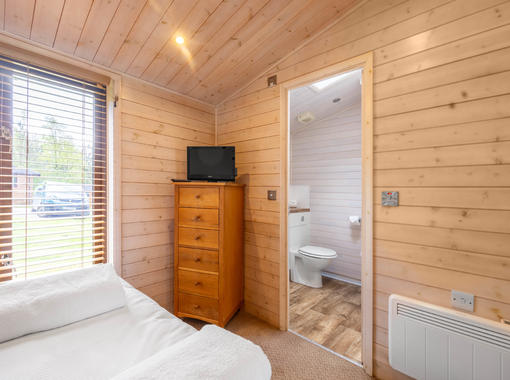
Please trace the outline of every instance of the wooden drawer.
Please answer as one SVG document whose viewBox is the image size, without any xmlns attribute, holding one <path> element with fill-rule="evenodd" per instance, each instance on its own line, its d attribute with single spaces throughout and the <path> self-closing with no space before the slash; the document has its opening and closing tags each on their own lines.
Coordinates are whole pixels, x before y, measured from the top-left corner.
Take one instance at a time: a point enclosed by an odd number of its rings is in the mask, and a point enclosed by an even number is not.
<svg viewBox="0 0 510 380">
<path fill-rule="evenodd" d="M 218 320 L 219 314 L 218 309 L 219 309 L 217 300 L 200 296 L 185 294 L 179 294 L 179 312 L 199 316 L 214 320 Z"/>
<path fill-rule="evenodd" d="M 197 249 L 181 247 L 179 247 L 178 252 L 179 256 L 178 261 L 179 268 L 185 268 L 194 269 L 213 272 L 218 272 L 218 251 L 213 251 Z"/>
<path fill-rule="evenodd" d="M 202 248 L 206 248 L 217 249 L 219 245 L 218 243 L 219 239 L 219 234 L 217 230 L 198 229 L 196 228 L 179 227 L 178 235 L 179 245 L 185 245 L 193 247 Z"/>
<path fill-rule="evenodd" d="M 219 188 L 193 187 L 180 187 L 179 190 L 179 206 L 183 207 L 212 208 L 219 208 Z"/>
<path fill-rule="evenodd" d="M 178 212 L 179 222 L 179 226 L 202 227 L 210 227 L 217 228 L 219 223 L 219 216 L 218 209 L 194 208 L 179 208 Z"/>
<path fill-rule="evenodd" d="M 211 297 L 218 298 L 218 275 L 214 274 L 210 274 L 186 270 L 178 269 L 178 278 L 179 290 L 184 292 Z"/>
</svg>

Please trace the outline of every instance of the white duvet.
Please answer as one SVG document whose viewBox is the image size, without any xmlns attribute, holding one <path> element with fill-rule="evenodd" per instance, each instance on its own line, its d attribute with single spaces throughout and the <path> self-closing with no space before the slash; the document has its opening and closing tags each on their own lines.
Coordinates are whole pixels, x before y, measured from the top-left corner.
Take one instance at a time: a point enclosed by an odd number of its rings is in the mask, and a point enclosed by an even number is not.
<svg viewBox="0 0 510 380">
<path fill-rule="evenodd" d="M 119 376 L 123 379 L 200 379 L 269 379 L 271 372 L 269 362 L 258 346 L 224 330 L 217 328 L 221 333 L 214 332 L 207 328 L 201 333 L 163 309 L 152 300 L 121 280 L 125 295 L 125 306 L 60 327 L 19 337 L 0 344 L 0 379 L 17 380 L 104 380 Z M 164 356 L 164 361 L 175 365 L 165 367 L 166 373 L 160 377 L 124 377 L 139 374 L 140 368 L 146 371 L 152 370 L 151 364 Z M 56 320 L 65 321 L 70 316 L 61 310 L 57 318 L 50 318 L 53 324 Z M 12 310 L 3 315 L 9 316 L 3 326 L 12 325 Z M 198 377 L 180 376 L 194 368 Z M 204 353 L 201 367 L 195 359 L 202 349 Z M 104 307 L 116 306 L 113 297 L 109 302 L 103 303 Z M 39 326 L 37 320 L 27 324 L 30 329 Z M 47 308 L 34 308 L 31 304 L 28 310 L 42 310 L 46 312 Z M 15 334 L 23 333 L 25 327 L 21 326 Z M 249 375 L 241 378 L 236 374 Z M 61 299 L 66 302 L 67 295 Z M 3 323 L 0 318 L 0 330 Z"/>
<path fill-rule="evenodd" d="M 109 379 L 160 351 L 195 333 L 195 329 L 176 318 L 147 297 L 129 285 L 124 284 L 127 302 L 125 307 L 55 329 L 28 335 L 0 344 L 0 379 L 19 380 L 95 380 Z"/>
<path fill-rule="evenodd" d="M 227 379 L 244 380 L 271 379 L 271 368 L 268 360 L 260 347 L 247 340 L 214 325 L 206 325 L 198 332 L 186 338 L 174 345 L 163 350 L 117 376 L 113 380 L 218 380 Z"/>
</svg>

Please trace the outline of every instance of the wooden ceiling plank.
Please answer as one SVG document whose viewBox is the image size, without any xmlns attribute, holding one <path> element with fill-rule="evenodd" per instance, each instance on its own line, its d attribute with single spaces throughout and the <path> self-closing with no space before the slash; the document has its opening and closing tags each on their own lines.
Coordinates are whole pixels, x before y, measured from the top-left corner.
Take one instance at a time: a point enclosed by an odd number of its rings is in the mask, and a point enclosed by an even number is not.
<svg viewBox="0 0 510 380">
<path fill-rule="evenodd" d="M 110 66 L 111 67 L 120 71 L 125 72 L 155 28 L 161 20 L 165 13 L 173 2 L 173 0 L 150 0 L 145 5 L 138 18 L 131 29 L 127 37 L 116 54 Z"/>
<path fill-rule="evenodd" d="M 175 32 L 182 21 L 194 7 L 198 0 L 175 0 L 167 10 L 161 21 L 159 23 L 155 28 L 127 70 L 127 73 L 139 78 L 144 71 Z"/>
<path fill-rule="evenodd" d="M 28 0 L 24 1 L 16 0 L 5 0 L 5 23 L 4 27 L 7 32 L 21 36 L 29 39 L 32 23 L 35 4 L 35 0 Z"/>
<path fill-rule="evenodd" d="M 94 62 L 106 66 L 110 66 L 116 54 L 119 50 L 147 2 L 139 0 L 122 0 L 120 5 L 111 22 L 99 47 L 93 59 Z"/>
<path fill-rule="evenodd" d="M 244 25 L 203 65 L 199 68 L 189 80 L 186 86 L 182 91 L 186 94 L 191 92 L 189 91 L 200 85 L 205 78 L 219 66 L 227 66 L 231 56 L 244 46 L 253 36 L 257 35 L 259 31 L 265 27 L 271 19 L 272 19 L 284 9 L 289 2 L 282 0 L 271 0 L 255 15 Z M 304 1 L 302 0 L 292 1 L 292 5 L 297 1 Z"/>
<path fill-rule="evenodd" d="M 409 1 L 394 1 L 387 0 L 374 3 L 368 2 L 364 4 L 348 17 L 349 23 L 341 22 L 317 38 L 315 43 L 307 48 L 306 53 L 290 57 L 285 60 L 285 66 L 288 67 L 298 63 L 301 60 L 309 58 L 331 49 L 331 47 L 341 37 L 343 45 L 353 42 L 378 31 L 388 26 L 388 17 L 393 17 L 395 21 L 412 18 L 419 14 L 432 9 L 439 4 L 446 3 L 448 1 L 438 0 L 430 0 L 426 2 L 421 2 L 417 4 L 410 4 Z M 352 19 L 359 20 L 352 24 Z"/>
<path fill-rule="evenodd" d="M 201 78 L 201 83 L 189 91 L 189 94 L 198 93 L 201 97 L 205 96 L 215 99 L 217 89 L 208 86 L 221 80 L 222 76 L 230 75 L 230 70 L 246 57 L 250 55 L 257 47 L 264 43 L 269 43 L 268 37 L 272 35 L 275 30 L 279 30 L 289 23 L 297 14 L 312 4 L 315 0 L 294 0 L 286 3 L 288 4 L 278 12 L 269 14 L 267 22 L 254 33 L 251 34 L 244 42 L 228 55 L 228 57 L 221 65 L 217 65 L 211 70 L 207 76 Z M 319 2 L 320 6 L 324 3 Z"/>
<path fill-rule="evenodd" d="M 85 23 L 91 7 L 92 5 L 92 0 L 66 0 L 57 31 L 53 47 L 55 49 L 66 53 L 73 54 L 81 34 L 82 28 Z"/>
<path fill-rule="evenodd" d="M 221 28 L 214 36 L 194 57 L 194 68 L 187 65 L 182 67 L 165 85 L 174 89 L 179 92 L 184 93 L 186 87 L 193 78 L 196 71 L 212 57 L 223 46 L 230 40 L 232 36 L 236 33 L 257 14 L 257 12 L 267 4 L 269 0 L 247 0 L 243 5 Z"/>
<path fill-rule="evenodd" d="M 195 42 L 194 37 L 195 33 L 215 12 L 222 0 L 200 0 L 189 13 L 179 26 L 173 35 L 169 39 L 165 45 L 156 56 L 147 68 L 143 71 L 141 78 L 148 81 L 154 81 L 160 72 L 177 56 L 182 56 L 187 53 L 191 54 L 190 48 Z M 174 39 L 178 36 L 182 36 L 185 42 L 182 46 L 177 44 Z"/>
<path fill-rule="evenodd" d="M 218 77 L 219 81 L 208 86 L 211 88 L 222 89 L 214 97 L 216 102 L 232 92 L 237 88 L 246 84 L 252 79 L 263 73 L 266 69 L 288 54 L 301 42 L 309 38 L 342 14 L 353 5 L 354 0 L 346 0 L 341 3 L 337 1 L 331 1 L 327 4 L 324 2 L 312 2 L 306 7 L 293 19 L 280 29 L 275 29 L 272 34 L 266 41 L 255 48 L 252 53 L 230 70 L 228 76 L 222 76 Z M 210 95 L 203 98 L 209 99 Z"/>
<path fill-rule="evenodd" d="M 52 47 L 53 45 L 62 14 L 65 1 L 63 0 L 40 0 L 36 2 L 30 39 L 39 43 Z"/>
<path fill-rule="evenodd" d="M 155 79 L 156 83 L 162 83 L 166 84 L 185 64 L 195 68 L 195 54 L 207 43 L 211 40 L 211 39 L 240 8 L 245 0 L 224 0 L 217 8 L 214 12 L 200 27 L 186 45 L 192 58 L 192 62 L 189 63 L 184 54 L 174 54 L 165 66 L 159 73 Z"/>
<path fill-rule="evenodd" d="M 113 69 L 208 103 L 217 104 L 261 74 L 277 64 L 305 41 L 328 25 L 357 0 L 108 0 L 0 0 L 0 29 L 3 20 L 5 31 L 58 50 Z M 392 7 L 405 7 L 405 0 L 381 0 L 381 5 L 374 8 L 363 7 L 356 15 L 361 19 L 377 15 Z M 185 38 L 185 44 L 181 46 L 175 43 L 175 37 L 179 34 Z M 323 44 L 332 35 L 328 30 L 320 40 Z M 454 0 L 430 0 L 436 2 L 446 2 Z M 2 9 L 5 13 L 2 20 Z"/>
<path fill-rule="evenodd" d="M 120 0 L 95 0 L 93 4 L 86 22 L 84 26 L 74 54 L 79 57 L 91 61 L 100 45 L 109 26 L 111 21 L 115 14 L 120 4 Z"/>
</svg>

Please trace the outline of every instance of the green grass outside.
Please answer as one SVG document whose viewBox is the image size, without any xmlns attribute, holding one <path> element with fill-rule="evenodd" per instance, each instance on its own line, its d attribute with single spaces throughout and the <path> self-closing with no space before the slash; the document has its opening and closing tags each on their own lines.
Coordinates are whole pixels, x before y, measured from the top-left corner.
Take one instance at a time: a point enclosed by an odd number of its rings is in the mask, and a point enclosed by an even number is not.
<svg viewBox="0 0 510 380">
<path fill-rule="evenodd" d="M 92 253 L 92 217 L 40 217 L 29 211 L 26 223 L 24 213 L 14 216 L 13 223 L 13 234 L 12 245 L 14 264 L 18 269 L 16 278 L 25 278 L 24 270 L 25 256 L 29 272 L 33 270 L 38 272 L 26 273 L 26 278 L 35 277 L 60 270 L 93 265 L 89 263 L 82 263 L 92 258 L 73 257 Z M 29 236 L 25 237 L 25 228 L 27 227 Z M 81 249 L 82 245 L 88 248 Z M 58 269 L 54 266 L 63 266 Z"/>
</svg>

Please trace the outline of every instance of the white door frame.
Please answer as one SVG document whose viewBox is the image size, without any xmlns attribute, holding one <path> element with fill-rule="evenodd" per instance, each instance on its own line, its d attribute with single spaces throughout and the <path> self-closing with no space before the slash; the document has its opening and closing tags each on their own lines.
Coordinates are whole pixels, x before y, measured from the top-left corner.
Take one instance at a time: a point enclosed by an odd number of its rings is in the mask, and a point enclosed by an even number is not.
<svg viewBox="0 0 510 380">
<path fill-rule="evenodd" d="M 361 246 L 362 262 L 361 278 L 362 284 L 362 364 L 367 374 L 372 375 L 373 365 L 373 54 L 370 52 L 357 57 L 317 70 L 280 84 L 280 135 L 281 139 L 280 174 L 281 192 L 280 215 L 280 302 L 279 319 L 280 329 L 287 330 L 289 321 L 289 287 L 287 230 L 288 216 L 289 153 L 289 129 L 288 124 L 289 106 L 288 95 L 290 90 L 306 85 L 337 74 L 357 69 L 362 69 L 362 197 L 362 242 Z"/>
</svg>

